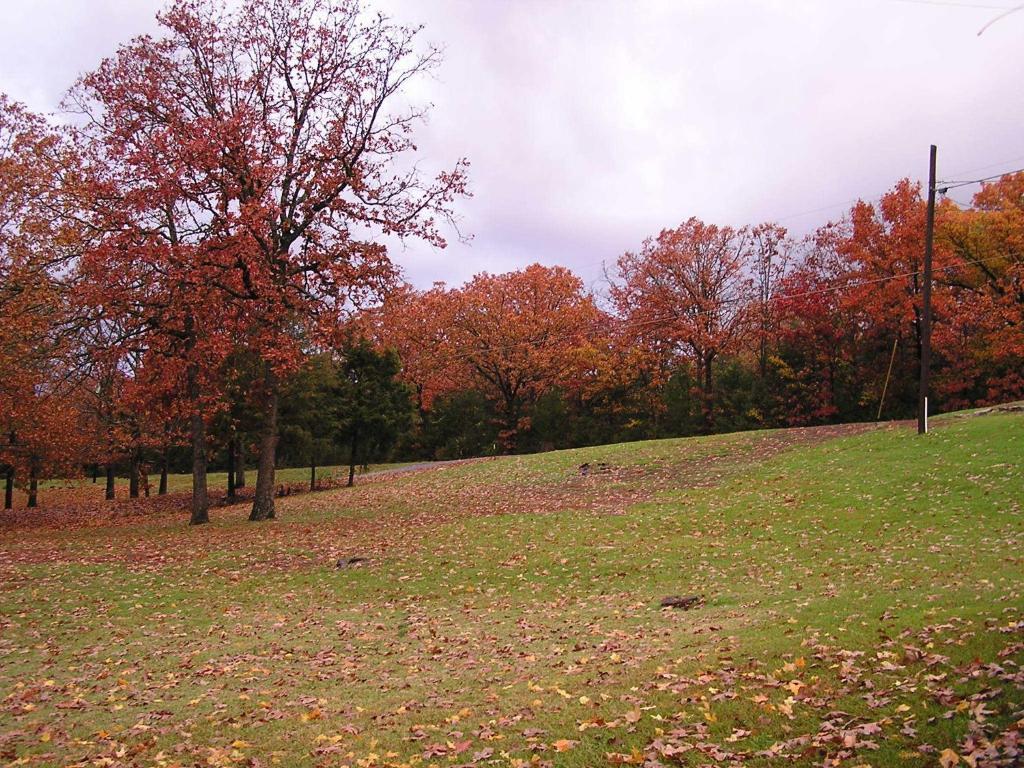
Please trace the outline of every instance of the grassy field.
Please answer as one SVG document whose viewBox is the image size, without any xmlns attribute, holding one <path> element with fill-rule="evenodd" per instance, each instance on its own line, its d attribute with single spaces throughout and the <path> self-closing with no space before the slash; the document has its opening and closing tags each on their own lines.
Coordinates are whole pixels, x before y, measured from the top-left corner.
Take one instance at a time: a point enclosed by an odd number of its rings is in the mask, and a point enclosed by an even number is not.
<svg viewBox="0 0 1024 768">
<path fill-rule="evenodd" d="M 0 528 L 0 759 L 13 766 L 344 766 L 841 765 L 846 766 L 1019 765 L 1024 714 L 1024 416 L 1008 414 L 944 419 L 923 439 L 904 426 L 782 431 L 639 443 L 498 459 L 368 480 L 356 488 L 279 499 L 275 523 L 247 524 L 244 508 L 217 509 L 211 526 L 189 529 L 181 510 L 162 508 L 120 521 L 58 517 L 32 524 L 22 516 Z M 701 595 L 704 603 L 689 611 L 658 608 L 665 595 Z M 338 557 L 368 557 L 361 567 L 336 568 Z"/>
</svg>

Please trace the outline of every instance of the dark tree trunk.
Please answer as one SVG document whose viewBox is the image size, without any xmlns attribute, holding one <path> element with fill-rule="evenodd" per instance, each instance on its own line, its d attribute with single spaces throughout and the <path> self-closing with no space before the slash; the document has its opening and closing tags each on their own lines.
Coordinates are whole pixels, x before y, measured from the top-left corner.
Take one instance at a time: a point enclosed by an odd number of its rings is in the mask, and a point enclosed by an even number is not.
<svg viewBox="0 0 1024 768">
<path fill-rule="evenodd" d="M 235 443 L 236 463 L 236 475 L 235 479 L 236 489 L 246 487 L 245 464 L 245 453 L 240 439 L 237 435 L 234 439 Z"/>
<path fill-rule="evenodd" d="M 228 442 L 227 469 L 227 495 L 230 500 L 236 498 L 236 444 L 235 439 L 232 435 Z"/>
<path fill-rule="evenodd" d="M 209 523 L 209 501 L 207 483 L 207 463 L 205 421 L 201 412 L 196 410 L 191 414 L 190 425 L 190 435 L 193 458 L 192 469 L 192 477 L 193 483 L 190 525 L 197 525 Z"/>
<path fill-rule="evenodd" d="M 111 464 L 107 464 L 105 468 L 106 473 L 105 496 L 105 500 L 113 500 L 115 497 L 115 475 L 114 466 Z"/>
<path fill-rule="evenodd" d="M 150 484 L 148 476 L 148 467 L 145 465 L 140 465 L 140 477 L 142 490 L 146 498 L 150 498 Z"/>
<path fill-rule="evenodd" d="M 29 508 L 34 508 L 38 507 L 38 485 L 37 472 L 34 466 L 30 471 L 30 475 L 27 506 Z"/>
<path fill-rule="evenodd" d="M 706 434 L 712 434 L 714 430 L 714 410 L 713 387 L 713 368 L 712 370 L 713 357 L 709 357 L 704 361 L 703 370 L 703 381 L 702 385 L 703 405 L 703 429 Z"/>
<path fill-rule="evenodd" d="M 190 314 L 185 317 L 187 334 L 185 346 L 189 356 L 189 362 L 186 371 L 188 397 L 192 410 L 190 418 L 190 441 L 192 453 L 192 490 L 190 526 L 209 523 L 209 502 L 207 478 L 207 461 L 206 428 L 200 402 L 201 389 L 199 379 L 198 363 L 192 359 L 197 341 L 194 329 L 194 317 Z"/>
<path fill-rule="evenodd" d="M 8 467 L 5 473 L 5 484 L 4 505 L 4 509 L 13 509 L 13 500 L 14 480 L 15 476 L 13 467 Z"/>
<path fill-rule="evenodd" d="M 347 486 L 351 488 L 354 484 L 354 478 L 357 455 L 357 447 L 358 439 L 357 435 L 353 435 L 350 450 L 349 473 Z"/>
<path fill-rule="evenodd" d="M 504 423 L 505 429 L 499 438 L 502 444 L 503 452 L 507 454 L 515 454 L 519 440 L 519 425 L 521 408 L 517 392 L 506 389 L 503 395 L 504 399 Z"/>
<path fill-rule="evenodd" d="M 168 475 L 168 468 L 169 462 L 168 453 L 168 449 L 165 445 L 161 459 L 161 467 L 159 484 L 158 495 L 167 495 Z"/>
<path fill-rule="evenodd" d="M 92 481 L 95 485 L 98 481 L 99 469 L 99 464 L 93 464 L 92 469 Z"/>
<path fill-rule="evenodd" d="M 768 367 L 768 329 L 767 322 L 763 322 L 762 326 L 759 344 L 758 362 L 759 374 L 762 379 L 766 378 Z"/>
<path fill-rule="evenodd" d="M 129 471 L 129 497 L 135 499 L 139 497 L 140 479 L 139 457 L 137 452 L 133 452 L 130 460 Z"/>
<path fill-rule="evenodd" d="M 316 465 L 315 461 L 311 463 L 310 484 L 310 491 L 316 491 Z"/>
<path fill-rule="evenodd" d="M 273 372 L 268 370 L 265 379 L 265 385 L 257 478 L 253 507 L 249 517 L 249 521 L 262 521 L 275 518 L 274 499 L 274 490 L 276 455 L 276 447 L 278 439 L 277 428 L 277 417 L 278 401 L 277 382 Z"/>
</svg>

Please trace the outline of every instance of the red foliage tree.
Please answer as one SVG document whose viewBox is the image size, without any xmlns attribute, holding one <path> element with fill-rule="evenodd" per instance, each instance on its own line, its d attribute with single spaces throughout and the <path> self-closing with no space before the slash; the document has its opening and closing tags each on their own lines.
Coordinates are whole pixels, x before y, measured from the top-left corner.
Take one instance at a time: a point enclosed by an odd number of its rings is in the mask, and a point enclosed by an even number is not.
<svg viewBox="0 0 1024 768">
<path fill-rule="evenodd" d="M 915 401 L 917 375 L 921 352 L 924 239 L 926 204 L 921 195 L 920 185 L 903 179 L 881 198 L 877 205 L 860 202 L 850 212 L 848 237 L 838 245 L 840 254 L 853 270 L 853 281 L 843 295 L 845 303 L 860 315 L 859 324 L 864 330 L 862 341 L 863 349 L 858 377 L 863 384 L 865 400 L 878 402 L 884 386 L 891 349 L 895 342 L 896 358 L 888 393 L 907 407 Z M 932 298 L 937 325 L 945 318 L 944 295 L 937 291 Z M 948 262 L 948 253 L 939 242 L 934 255 L 935 270 L 941 271 Z"/>
<path fill-rule="evenodd" d="M 783 279 L 772 302 L 778 331 L 774 341 L 781 354 L 770 362 L 777 382 L 774 391 L 779 419 L 783 424 L 802 425 L 825 423 L 839 417 L 850 394 L 846 384 L 852 364 L 859 324 L 844 294 L 856 275 L 839 248 L 848 238 L 847 227 L 841 224 L 832 224 L 821 228 L 803 244 L 801 258 Z"/>
<path fill-rule="evenodd" d="M 422 238 L 443 247 L 436 221 L 450 217 L 450 202 L 465 191 L 465 163 L 428 181 L 403 159 L 415 150 L 410 133 L 424 115 L 420 110 L 394 108 L 409 81 L 437 65 L 437 50 L 415 51 L 416 30 L 393 25 L 382 17 L 365 18 L 355 0 L 249 0 L 230 10 L 213 0 L 177 0 L 159 18 L 165 37 L 135 39 L 81 82 L 78 100 L 93 115 L 111 155 L 142 164 L 160 201 L 191 212 L 183 219 L 176 217 L 175 233 L 193 235 L 193 242 L 176 248 L 175 259 L 205 306 L 224 305 L 228 316 L 244 328 L 230 337 L 256 351 L 263 366 L 261 392 L 262 430 L 258 476 L 251 520 L 272 518 L 278 399 L 281 375 L 296 365 L 304 346 L 337 327 L 341 315 L 377 295 L 395 277 L 383 247 L 366 239 L 370 232 Z M 193 348 L 185 344 L 188 357 L 210 336 L 192 327 Z M 188 312 L 182 319 L 200 320 L 200 312 Z M 167 241 L 171 225 L 161 225 Z"/>
<path fill-rule="evenodd" d="M 748 271 L 750 240 L 750 230 L 710 225 L 692 217 L 675 229 L 664 230 L 655 238 L 646 240 L 640 252 L 623 254 L 617 261 L 617 274 L 611 289 L 612 298 L 619 312 L 635 331 L 637 338 L 668 358 L 682 355 L 694 365 L 704 405 L 704 429 L 711 432 L 714 425 L 713 366 L 717 358 L 739 348 L 749 330 L 751 287 Z"/>
</svg>

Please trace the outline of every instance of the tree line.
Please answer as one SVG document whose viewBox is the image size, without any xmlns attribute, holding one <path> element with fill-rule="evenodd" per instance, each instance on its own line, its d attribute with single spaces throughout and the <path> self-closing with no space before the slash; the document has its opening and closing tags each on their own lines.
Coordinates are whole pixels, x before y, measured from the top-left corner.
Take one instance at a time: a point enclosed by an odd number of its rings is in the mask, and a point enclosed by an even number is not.
<svg viewBox="0 0 1024 768">
<path fill-rule="evenodd" d="M 691 218 L 646 240 L 608 266 L 605 290 L 592 292 L 567 268 L 536 265 L 502 275 L 481 273 L 461 287 L 405 285 L 382 240 L 414 237 L 443 248 L 455 201 L 468 194 L 466 160 L 431 175 L 420 170 L 413 136 L 427 113 L 408 100 L 408 85 L 437 67 L 440 55 L 412 29 L 366 13 L 355 0 L 248 0 L 229 8 L 214 0 L 175 0 L 159 16 L 161 35 L 130 40 L 69 89 L 59 121 L 36 115 L 6 97 L 0 98 L 0 459 L 8 508 L 16 485 L 28 490 L 31 504 L 40 480 L 101 471 L 113 498 L 115 473 L 127 472 L 131 496 L 147 492 L 147 469 L 160 471 L 159 493 L 171 468 L 192 472 L 191 523 L 209 520 L 208 467 L 227 467 L 232 494 L 250 466 L 257 470 L 251 520 L 273 518 L 277 463 L 310 465 L 312 487 L 318 465 L 397 457 L 451 458 L 716 431 L 902 417 L 914 414 L 920 328 L 924 204 L 919 186 L 902 180 L 876 204 L 862 203 L 809 237 L 795 240 L 779 224 L 721 227 Z M 970 205 L 940 204 L 935 259 L 935 408 L 946 409 L 1019 398 L 1024 388 L 1024 173 L 984 183 Z"/>
<path fill-rule="evenodd" d="M 690 219 L 645 241 L 606 268 L 606 288 L 595 295 L 568 269 L 535 265 L 504 275 L 481 274 L 459 289 L 438 285 L 422 292 L 405 285 L 363 316 L 378 343 L 396 349 L 403 363 L 402 376 L 415 390 L 418 427 L 403 439 L 407 451 L 450 457 L 727 431 L 915 417 L 921 350 L 922 279 L 926 206 L 920 185 L 902 179 L 875 203 L 859 202 L 840 218 L 797 240 L 775 223 L 735 228 Z M 933 412 L 1021 399 L 1024 390 L 1024 172 L 983 183 L 969 207 L 944 199 L 938 207 L 934 263 Z"/>
</svg>

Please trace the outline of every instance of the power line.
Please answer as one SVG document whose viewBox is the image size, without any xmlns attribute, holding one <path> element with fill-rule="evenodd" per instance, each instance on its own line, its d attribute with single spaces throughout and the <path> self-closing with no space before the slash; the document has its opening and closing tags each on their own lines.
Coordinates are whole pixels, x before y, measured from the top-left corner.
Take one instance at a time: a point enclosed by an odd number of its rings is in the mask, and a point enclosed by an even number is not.
<svg viewBox="0 0 1024 768">
<path fill-rule="evenodd" d="M 840 207 L 850 206 L 860 202 L 874 203 L 880 201 L 884 194 L 866 199 L 862 197 L 855 198 L 809 210 L 791 214 L 769 220 L 776 223 L 830 210 Z"/>
<path fill-rule="evenodd" d="M 767 219 L 772 222 L 781 222 L 813 214 L 827 211 L 835 208 L 853 205 L 860 202 L 873 203 L 879 202 L 890 190 L 886 191 L 869 198 L 859 197 L 779 217 Z M 960 176 L 990 169 L 1024 160 L 1024 155 L 1022 155 L 979 167 L 957 171 L 954 175 Z M 1024 171 L 1024 167 L 1009 171 L 1004 171 L 999 174 L 982 179 L 964 182 L 964 185 L 997 179 L 1003 176 Z M 939 182 L 940 187 L 958 182 Z"/>
<path fill-rule="evenodd" d="M 1002 177 L 1024 172 L 1024 168 L 1017 169 L 1003 172 L 999 174 L 975 180 L 949 181 L 936 181 L 936 188 L 940 191 L 944 192 L 950 189 L 977 184 L 1002 178 Z"/>
<path fill-rule="evenodd" d="M 1001 166 L 1006 165 L 1024 160 L 1024 155 L 1021 155 L 1001 161 L 982 166 L 969 169 L 962 169 L 952 174 L 955 176 L 961 176 L 987 170 Z"/>
</svg>

